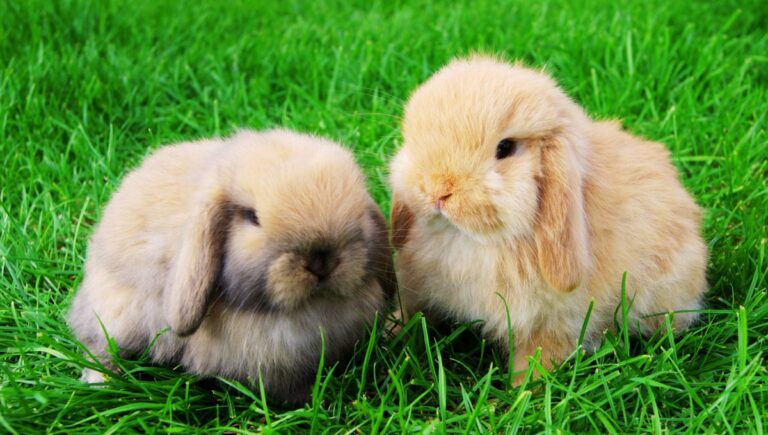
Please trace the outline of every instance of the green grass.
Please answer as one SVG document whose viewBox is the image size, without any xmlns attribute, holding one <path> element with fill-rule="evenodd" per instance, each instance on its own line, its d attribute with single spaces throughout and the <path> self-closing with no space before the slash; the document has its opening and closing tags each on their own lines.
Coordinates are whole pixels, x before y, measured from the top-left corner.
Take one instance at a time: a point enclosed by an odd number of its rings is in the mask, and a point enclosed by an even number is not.
<svg viewBox="0 0 768 435">
<path fill-rule="evenodd" d="M 465 5 L 430 1 L 217 2 L 0 0 L 0 382 L 0 430 L 17 433 L 188 430 L 362 432 L 656 432 L 763 433 L 768 425 L 768 320 L 766 239 L 768 232 L 768 10 L 763 0 L 692 2 L 655 0 L 620 5 L 610 0 L 474 1 Z M 122 370 L 102 389 L 89 388 L 77 380 L 83 364 L 82 349 L 69 333 L 63 317 L 81 278 L 88 236 L 120 178 L 153 149 L 165 143 L 232 132 L 238 126 L 261 128 L 284 126 L 331 137 L 353 147 L 382 208 L 387 209 L 386 162 L 399 144 L 399 117 L 409 92 L 451 58 L 476 50 L 489 51 L 547 68 L 595 118 L 622 118 L 630 131 L 668 144 L 685 185 L 706 209 L 705 236 L 711 251 L 709 277 L 711 288 L 702 322 L 682 336 L 628 340 L 623 331 L 606 337 L 596 354 L 577 353 L 558 370 L 516 388 L 507 387 L 506 363 L 465 325 L 450 331 L 435 331 L 416 318 L 397 339 L 380 334 L 359 345 L 354 361 L 327 369 L 318 384 L 314 402 L 301 409 L 279 409 L 236 383 L 206 381 L 143 361 L 119 361 Z"/>
</svg>

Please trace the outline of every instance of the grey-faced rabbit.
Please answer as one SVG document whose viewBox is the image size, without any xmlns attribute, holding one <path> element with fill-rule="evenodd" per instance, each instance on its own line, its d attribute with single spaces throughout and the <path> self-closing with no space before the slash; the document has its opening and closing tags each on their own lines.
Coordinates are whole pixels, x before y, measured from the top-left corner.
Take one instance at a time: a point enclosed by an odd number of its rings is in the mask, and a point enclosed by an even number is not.
<svg viewBox="0 0 768 435">
<path fill-rule="evenodd" d="M 76 336 L 99 358 L 107 362 L 106 343 L 101 324 L 123 352 L 128 354 L 142 351 L 157 337 L 150 351 L 151 359 L 160 363 L 178 363 L 191 372 L 205 376 L 219 375 L 246 381 L 262 380 L 270 397 L 295 403 L 307 400 L 321 352 L 321 331 L 324 338 L 326 360 L 330 363 L 348 354 L 396 288 L 384 218 L 365 188 L 364 177 L 349 151 L 330 141 L 280 130 L 261 133 L 244 131 L 228 139 L 191 142 L 162 147 L 126 177 L 107 206 L 89 246 L 84 280 L 72 304 L 68 319 Z M 103 381 L 101 373 L 87 369 L 82 376 L 87 382 Z"/>
</svg>

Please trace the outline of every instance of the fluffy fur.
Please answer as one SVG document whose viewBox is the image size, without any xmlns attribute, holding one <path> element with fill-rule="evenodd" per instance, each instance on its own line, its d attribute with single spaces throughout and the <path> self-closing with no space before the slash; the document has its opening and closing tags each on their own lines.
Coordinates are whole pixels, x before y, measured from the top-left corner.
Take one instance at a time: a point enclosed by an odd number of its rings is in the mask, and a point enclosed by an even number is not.
<svg viewBox="0 0 768 435">
<path fill-rule="evenodd" d="M 349 151 L 327 140 L 281 131 L 259 133 L 244 131 L 231 138 L 184 143 L 161 148 L 127 176 L 107 207 L 90 243 L 84 280 L 71 308 L 69 320 L 74 333 L 96 355 L 106 361 L 106 341 L 100 322 L 122 351 L 130 354 L 144 350 L 157 335 L 149 355 L 158 363 L 179 363 L 191 372 L 205 376 L 219 375 L 252 382 L 261 377 L 270 396 L 295 403 L 307 399 L 320 356 L 322 331 L 328 362 L 342 358 L 362 335 L 393 290 L 395 281 L 384 218 L 365 189 L 364 178 Z M 85 370 L 83 378 L 94 383 L 103 380 L 101 373 Z"/>
<path fill-rule="evenodd" d="M 622 274 L 627 273 L 627 293 L 632 305 L 627 323 L 639 333 L 651 333 L 664 324 L 666 313 L 699 309 L 706 286 L 707 249 L 700 235 L 700 210 L 682 186 L 665 146 L 624 133 L 617 122 L 594 122 L 543 73 L 482 56 L 451 62 L 415 91 L 406 106 L 403 127 L 404 144 L 391 164 L 393 243 L 398 251 L 396 267 L 405 316 L 421 310 L 458 321 L 483 320 L 483 332 L 508 351 L 507 303 L 513 337 L 515 370 L 523 370 L 538 347 L 545 366 L 562 361 L 574 350 L 591 300 L 595 302 L 586 336 L 587 346 L 598 345 L 602 331 L 614 326 L 614 314 L 620 303 Z M 518 147 L 512 156 L 496 159 L 497 146 L 503 138 L 514 140 Z M 695 313 L 674 313 L 673 329 L 683 331 L 697 318 Z"/>
</svg>

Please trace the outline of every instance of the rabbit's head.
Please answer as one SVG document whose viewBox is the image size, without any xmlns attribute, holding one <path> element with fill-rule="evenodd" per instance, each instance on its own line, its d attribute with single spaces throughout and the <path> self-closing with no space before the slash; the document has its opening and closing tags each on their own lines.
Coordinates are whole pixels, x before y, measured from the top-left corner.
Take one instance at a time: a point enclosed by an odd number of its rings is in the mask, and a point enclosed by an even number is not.
<svg viewBox="0 0 768 435">
<path fill-rule="evenodd" d="M 166 311 L 171 328 L 181 336 L 195 331 L 214 298 L 241 310 L 291 311 L 300 309 L 317 298 L 352 298 L 364 296 L 365 292 L 393 293 L 395 282 L 384 219 L 366 189 L 364 177 L 349 151 L 326 140 L 279 130 L 259 134 L 245 131 L 225 141 L 223 154 L 215 158 L 209 172 L 201 175 L 199 195 L 189 219 L 179 256 L 175 260 L 173 277 L 166 290 Z"/>
<path fill-rule="evenodd" d="M 581 110 L 543 73 L 487 57 L 475 56 L 468 59 L 454 61 L 438 72 L 414 92 L 406 106 L 403 127 L 404 144 L 391 165 L 391 182 L 393 186 L 393 240 L 396 247 L 406 242 L 412 221 L 417 218 L 430 230 L 460 232 L 482 243 L 501 243 L 505 240 L 530 237 L 536 240 L 538 260 L 542 275 L 554 289 L 571 290 L 580 283 L 588 254 L 587 231 L 582 192 L 586 151 L 585 130 L 588 120 Z"/>
</svg>

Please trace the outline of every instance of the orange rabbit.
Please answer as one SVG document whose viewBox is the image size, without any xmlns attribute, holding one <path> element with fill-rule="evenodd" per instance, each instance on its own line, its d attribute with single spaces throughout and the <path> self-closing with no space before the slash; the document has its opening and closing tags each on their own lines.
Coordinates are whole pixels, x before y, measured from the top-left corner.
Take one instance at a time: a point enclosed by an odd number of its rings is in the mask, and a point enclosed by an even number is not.
<svg viewBox="0 0 768 435">
<path fill-rule="evenodd" d="M 707 248 L 700 235 L 701 211 L 679 181 L 665 146 L 627 134 L 617 122 L 594 122 L 543 73 L 480 55 L 451 62 L 415 91 L 406 106 L 403 127 L 404 143 L 391 164 L 393 241 L 398 251 L 396 268 L 405 316 L 421 310 L 457 321 L 483 320 L 482 332 L 508 351 L 507 303 L 513 339 L 515 370 L 526 369 L 528 358 L 540 348 L 544 365 L 561 362 L 575 349 L 590 301 L 595 301 L 586 335 L 586 346 L 596 347 L 603 331 L 611 327 L 620 301 L 622 274 L 627 273 L 627 294 L 632 303 L 628 323 L 638 333 L 650 334 L 665 323 L 665 313 L 699 309 L 706 289 Z M 685 330 L 697 317 L 697 313 L 674 313 L 674 330 Z"/>
</svg>

